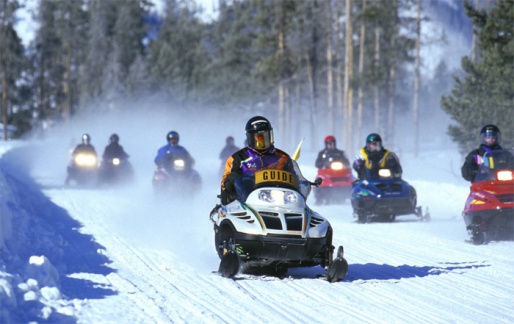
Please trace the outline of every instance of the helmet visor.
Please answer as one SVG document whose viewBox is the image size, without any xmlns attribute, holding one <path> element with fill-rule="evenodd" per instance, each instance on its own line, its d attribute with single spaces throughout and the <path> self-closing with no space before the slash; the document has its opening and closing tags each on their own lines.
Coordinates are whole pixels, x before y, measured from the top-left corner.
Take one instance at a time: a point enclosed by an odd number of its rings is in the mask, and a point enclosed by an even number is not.
<svg viewBox="0 0 514 324">
<path fill-rule="evenodd" d="M 270 147 L 271 145 L 271 139 L 270 132 L 268 131 L 261 131 L 263 132 L 259 132 L 252 134 L 252 147 L 258 150 L 264 150 Z"/>
<path fill-rule="evenodd" d="M 367 148 L 369 152 L 377 152 L 381 150 L 382 149 L 381 142 L 377 141 L 375 141 L 367 143 Z"/>
<path fill-rule="evenodd" d="M 500 140 L 500 133 L 494 130 L 490 129 L 489 129 L 482 133 L 481 136 L 481 143 L 486 146 L 491 147 L 495 146 L 495 145 L 499 144 Z"/>
</svg>

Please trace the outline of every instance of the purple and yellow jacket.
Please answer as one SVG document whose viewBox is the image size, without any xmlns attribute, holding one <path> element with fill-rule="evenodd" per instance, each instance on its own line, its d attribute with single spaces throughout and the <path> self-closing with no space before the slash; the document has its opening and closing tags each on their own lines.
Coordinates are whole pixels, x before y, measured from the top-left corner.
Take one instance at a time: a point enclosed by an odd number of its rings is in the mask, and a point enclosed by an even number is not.
<svg viewBox="0 0 514 324">
<path fill-rule="evenodd" d="M 264 168 L 277 169 L 288 171 L 294 173 L 294 169 L 292 161 L 288 154 L 276 148 L 272 145 L 266 152 L 259 152 L 248 147 L 243 148 L 233 154 L 227 159 L 224 172 L 221 181 L 221 187 L 223 192 L 225 189 L 225 180 L 230 173 L 237 173 L 243 175 L 252 175 L 256 172 Z"/>
</svg>

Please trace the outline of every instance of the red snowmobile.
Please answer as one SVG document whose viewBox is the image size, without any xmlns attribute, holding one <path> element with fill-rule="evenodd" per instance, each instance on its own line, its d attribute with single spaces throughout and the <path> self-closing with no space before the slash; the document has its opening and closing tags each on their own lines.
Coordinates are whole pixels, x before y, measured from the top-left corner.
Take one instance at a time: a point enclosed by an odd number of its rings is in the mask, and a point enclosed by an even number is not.
<svg viewBox="0 0 514 324">
<path fill-rule="evenodd" d="M 496 150 L 498 151 L 487 152 L 483 157 L 483 163 L 479 168 L 478 172 L 471 187 L 471 191 L 466 201 L 463 213 L 464 220 L 470 237 L 469 242 L 476 245 L 485 244 L 493 240 L 514 240 L 514 182 L 513 178 L 514 170 L 514 156 L 513 152 L 505 150 Z"/>
<path fill-rule="evenodd" d="M 331 161 L 328 168 L 324 168 L 318 169 L 317 176 L 322 179 L 322 184 L 315 188 L 315 203 L 319 205 L 320 204 L 342 203 L 351 197 L 352 185 L 356 178 L 352 175 L 352 171 L 350 167 L 345 165 L 340 161 Z"/>
</svg>

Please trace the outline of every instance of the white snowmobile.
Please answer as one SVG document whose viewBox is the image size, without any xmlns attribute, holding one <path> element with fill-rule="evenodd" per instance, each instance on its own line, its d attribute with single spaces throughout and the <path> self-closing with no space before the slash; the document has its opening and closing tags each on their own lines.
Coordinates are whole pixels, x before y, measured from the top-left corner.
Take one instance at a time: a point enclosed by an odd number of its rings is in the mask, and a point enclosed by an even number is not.
<svg viewBox="0 0 514 324">
<path fill-rule="evenodd" d="M 297 267 L 322 266 L 326 271 L 326 279 L 330 282 L 336 282 L 345 278 L 349 266 L 343 255 L 343 246 L 339 247 L 335 257 L 332 242 L 333 233 L 331 225 L 327 220 L 306 205 L 306 200 L 313 185 L 319 185 L 322 179 L 316 179 L 316 183 L 311 183 L 302 176 L 297 163 L 293 162 L 296 174 L 276 169 L 264 169 L 257 172 L 252 176 L 242 176 L 234 182 L 238 198 L 227 205 L 217 205 L 211 213 L 210 217 L 214 224 L 215 238 L 215 247 L 221 260 L 218 272 L 225 277 L 233 277 L 239 272 L 246 273 L 261 272 L 277 275 L 285 274 L 288 268 Z"/>
</svg>

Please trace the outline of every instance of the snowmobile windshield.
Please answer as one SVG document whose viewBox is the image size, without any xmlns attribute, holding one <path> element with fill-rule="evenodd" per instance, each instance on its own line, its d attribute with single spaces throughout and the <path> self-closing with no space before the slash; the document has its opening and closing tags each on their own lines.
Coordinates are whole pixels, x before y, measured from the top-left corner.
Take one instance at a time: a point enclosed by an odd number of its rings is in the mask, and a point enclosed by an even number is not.
<svg viewBox="0 0 514 324">
<path fill-rule="evenodd" d="M 275 187 L 293 189 L 301 194 L 306 198 L 310 191 L 310 183 L 302 176 L 298 165 L 294 161 L 294 173 L 282 170 L 272 169 L 263 169 L 258 171 L 252 175 L 244 175 L 235 180 L 235 186 L 237 195 L 244 201 L 245 201 L 251 192 L 256 189 L 264 187 Z"/>
<path fill-rule="evenodd" d="M 495 150 L 490 152 L 486 152 L 482 158 L 483 163 L 480 166 L 477 174 L 475 178 L 474 182 L 489 181 L 499 180 L 500 181 L 507 181 L 512 180 L 512 175 L 514 172 L 514 152 L 507 150 Z"/>
</svg>

